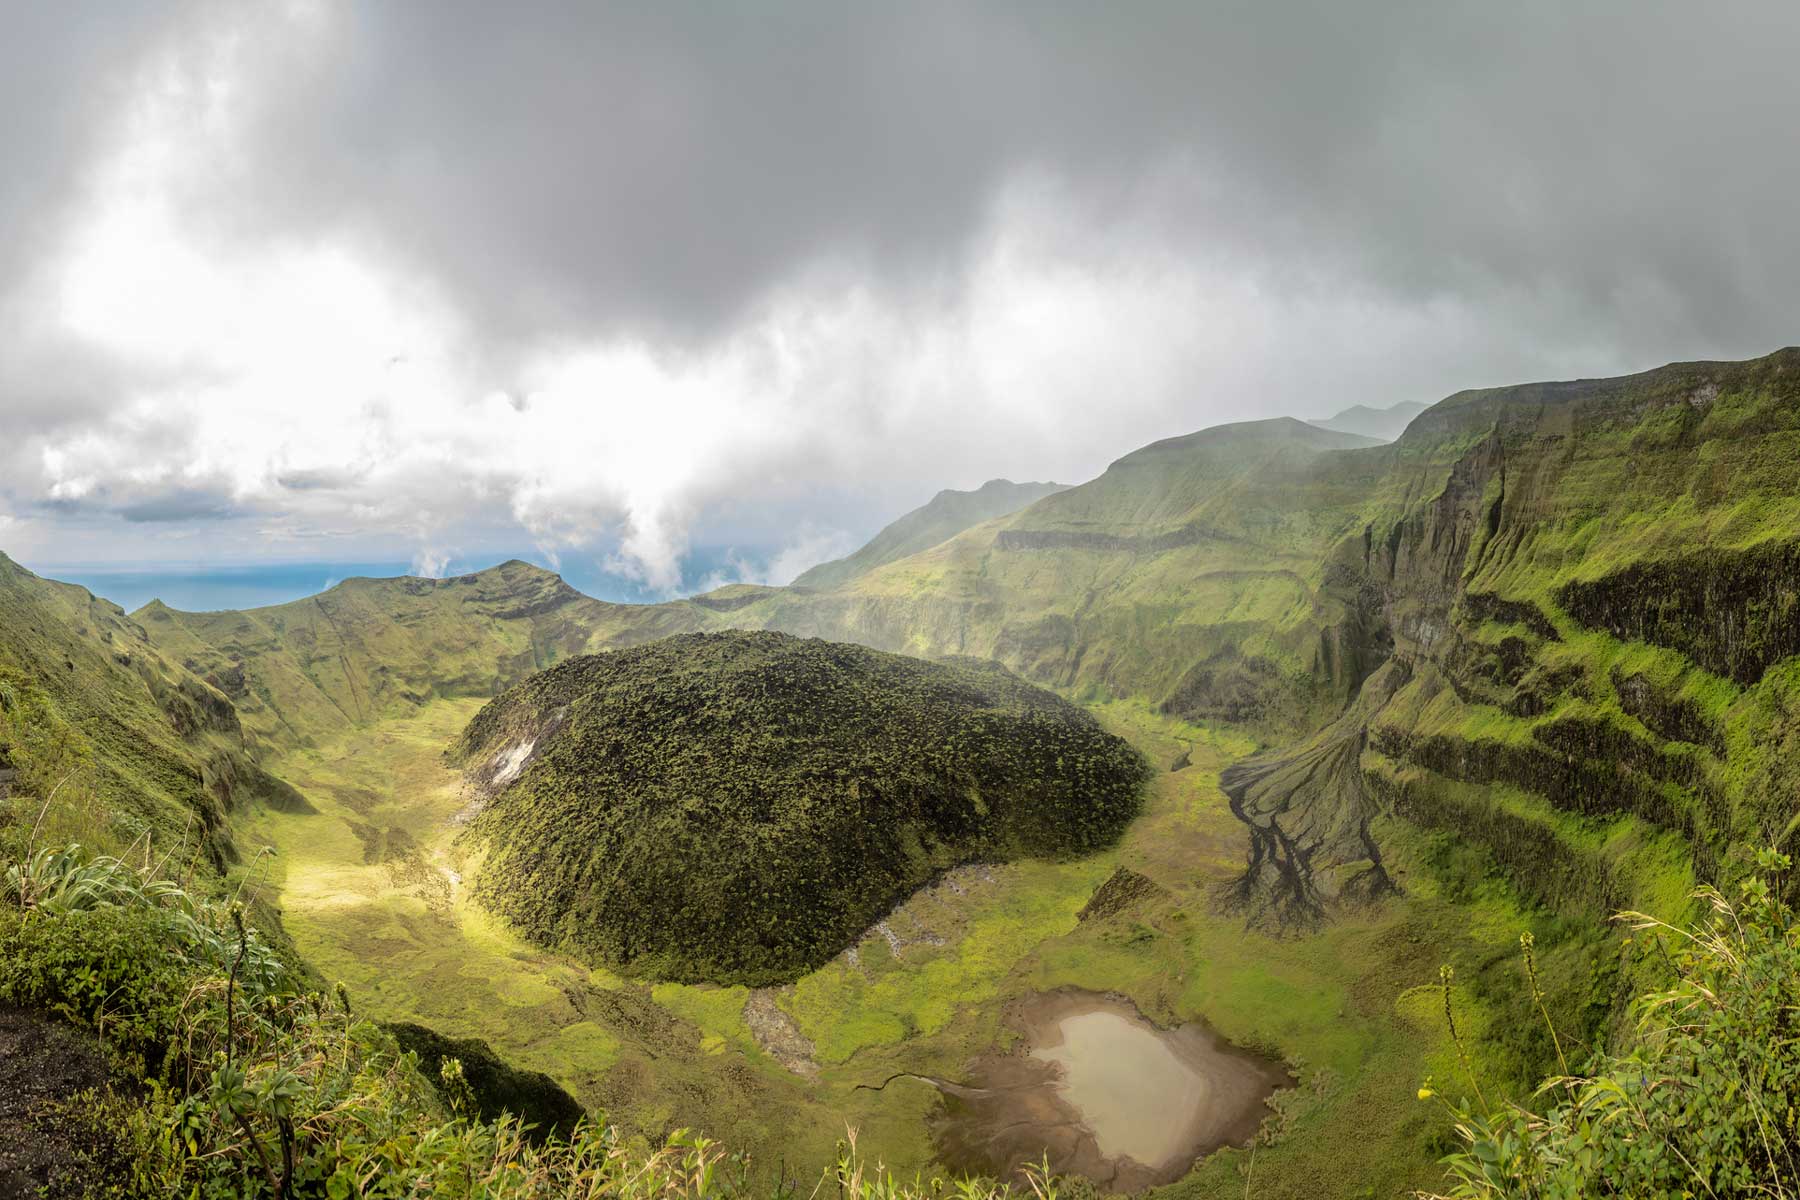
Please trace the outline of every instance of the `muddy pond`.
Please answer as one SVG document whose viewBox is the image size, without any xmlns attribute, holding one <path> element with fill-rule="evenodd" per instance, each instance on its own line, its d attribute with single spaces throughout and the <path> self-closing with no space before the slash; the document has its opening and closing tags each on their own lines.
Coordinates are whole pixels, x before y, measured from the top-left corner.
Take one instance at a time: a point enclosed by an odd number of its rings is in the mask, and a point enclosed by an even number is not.
<svg viewBox="0 0 1800 1200">
<path fill-rule="evenodd" d="M 1080 1174 L 1115 1190 L 1132 1191 L 1179 1179 L 1201 1157 L 1223 1146 L 1248 1142 L 1269 1112 L 1268 1098 L 1294 1081 L 1280 1062 L 1231 1045 L 1200 1022 L 1164 1030 L 1145 1018 L 1128 999 L 1084 991 L 1064 990 L 1024 998 L 1008 1007 L 1007 1024 L 1022 1036 L 1012 1052 L 976 1059 L 962 1082 L 932 1080 L 944 1099 L 933 1130 L 940 1158 L 954 1170 L 1004 1176 L 1047 1155 L 1053 1171 Z"/>
</svg>

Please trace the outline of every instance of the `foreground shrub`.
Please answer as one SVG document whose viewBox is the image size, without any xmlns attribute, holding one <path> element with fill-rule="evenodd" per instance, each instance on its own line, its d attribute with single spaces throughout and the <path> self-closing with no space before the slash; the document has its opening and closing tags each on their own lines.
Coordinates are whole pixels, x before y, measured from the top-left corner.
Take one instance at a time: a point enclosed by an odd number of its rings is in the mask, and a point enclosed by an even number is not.
<svg viewBox="0 0 1800 1200">
<path fill-rule="evenodd" d="M 1800 938 L 1776 877 L 1791 865 L 1786 857 L 1767 853 L 1760 862 L 1766 876 L 1743 883 L 1735 901 L 1709 887 L 1698 892 L 1704 915 L 1691 929 L 1676 928 L 1640 914 L 1625 914 L 1639 936 L 1649 937 L 1674 974 L 1672 986 L 1636 1000 L 1637 1044 L 1625 1055 L 1602 1056 L 1582 1074 L 1551 1078 L 1538 1090 L 1539 1112 L 1513 1106 L 1483 1115 L 1464 1110 L 1456 1125 L 1465 1147 L 1447 1160 L 1452 1182 L 1448 1197 L 1571 1200 L 1587 1197 L 1800 1197 Z"/>
</svg>

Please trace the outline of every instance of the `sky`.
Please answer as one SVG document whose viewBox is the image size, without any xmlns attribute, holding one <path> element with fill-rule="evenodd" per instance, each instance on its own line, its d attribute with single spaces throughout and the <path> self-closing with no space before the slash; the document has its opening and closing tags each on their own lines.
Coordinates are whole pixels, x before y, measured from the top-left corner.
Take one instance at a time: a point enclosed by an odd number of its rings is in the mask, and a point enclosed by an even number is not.
<svg viewBox="0 0 1800 1200">
<path fill-rule="evenodd" d="M 936 493 L 997 477 L 1081 482 L 1140 444 L 1228 421 L 1434 400 L 1467 386 L 1622 373 L 1677 359 L 1753 357 L 1799 341 L 1800 4 L 1744 2 L 1298 3 L 494 4 L 477 0 L 0 3 L 0 550 L 31 566 L 120 573 L 370 562 L 441 575 L 520 554 L 635 599 L 742 581 L 782 583 Z"/>
</svg>

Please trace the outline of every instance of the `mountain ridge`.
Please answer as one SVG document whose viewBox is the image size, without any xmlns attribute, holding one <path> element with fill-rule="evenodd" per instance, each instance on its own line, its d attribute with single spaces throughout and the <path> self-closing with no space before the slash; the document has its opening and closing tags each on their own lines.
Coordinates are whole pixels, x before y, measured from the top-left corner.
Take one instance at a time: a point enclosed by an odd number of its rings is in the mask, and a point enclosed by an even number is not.
<svg viewBox="0 0 1800 1200">
<path fill-rule="evenodd" d="M 1364 404 L 1356 404 L 1329 417 L 1312 419 L 1308 423 L 1321 428 L 1371 437 L 1381 441 L 1392 441 L 1398 438 L 1412 420 L 1431 406 L 1421 401 L 1402 401 L 1381 410 Z"/>
<path fill-rule="evenodd" d="M 974 654 L 1077 696 L 1138 695 L 1175 716 L 1243 723 L 1292 748 L 1356 712 L 1343 735 L 1370 739 L 1416 771 L 1447 760 L 1424 733 L 1448 713 L 1443 700 L 1398 725 L 1393 714 L 1418 709 L 1420 690 L 1453 688 L 1468 715 L 1506 699 L 1482 673 L 1496 671 L 1519 713 L 1567 707 L 1576 630 L 1562 615 L 1571 579 L 1607 579 L 1610 560 L 1661 559 L 1675 543 L 1723 548 L 1781 537 L 1800 482 L 1777 451 L 1790 435 L 1785 406 L 1800 373 L 1800 349 L 1740 363 L 1676 363 L 1616 379 L 1557 381 L 1457 392 L 1418 417 L 1399 441 L 1385 445 L 1286 419 L 1228 425 L 1154 443 L 1122 456 L 1100 476 L 827 590 L 751 589 L 720 599 L 625 607 L 588 600 L 549 573 L 514 563 L 454 580 L 351 583 L 299 607 L 344 608 L 349 637 L 328 621 L 296 621 L 323 652 L 279 672 L 253 652 L 256 628 L 292 605 L 252 613 L 244 630 L 225 617 L 174 620 L 211 638 L 209 670 L 233 654 L 290 686 L 268 686 L 275 707 L 319 689 L 351 724 L 359 694 L 412 704 L 447 688 L 445 663 L 381 662 L 435 600 L 449 600 L 456 636 L 478 647 L 504 626 L 510 651 L 448 676 L 450 692 L 479 696 L 575 653 L 641 643 L 672 633 L 731 627 L 775 629 L 927 656 Z M 1395 776 L 1338 756 L 1331 786 L 1300 805 L 1327 829 L 1302 862 L 1252 856 L 1244 892 L 1262 912 L 1321 915 L 1334 902 L 1321 880 L 1373 864 L 1367 822 L 1386 805 L 1418 806 L 1419 784 L 1398 801 Z M 1242 798 L 1246 823 L 1275 835 L 1270 812 L 1300 801 L 1265 787 Z M 1581 667 L 1578 691 L 1602 699 L 1616 695 L 1610 650 Z M 1536 751 L 1485 770 L 1540 790 L 1548 768 Z M 1722 853 L 1721 833 L 1680 821 L 1704 865 Z M 1522 715 L 1511 737 L 1555 740 L 1560 726 Z M 1351 703 L 1385 663 L 1387 694 L 1371 709 Z M 1568 547 L 1543 583 L 1528 564 L 1551 544 Z M 409 613 L 396 631 L 355 599 Z M 1529 635 L 1488 634 L 1496 621 L 1525 620 Z M 253 701 L 244 718 L 261 732 L 275 728 Z M 1616 865 L 1589 862 L 1589 875 L 1611 877 Z M 1606 611 L 1604 590 L 1579 611 Z M 1603 526 L 1612 533 L 1604 555 L 1593 540 Z M 1721 463 L 1756 463 L 1728 474 Z M 1649 881 L 1658 870 L 1627 868 Z"/>
<path fill-rule="evenodd" d="M 241 857 L 227 817 L 236 807 L 254 798 L 292 804 L 293 790 L 260 767 L 260 748 L 225 695 L 163 652 L 146 630 L 118 606 L 77 585 L 42 579 L 0 552 L 0 681 L 8 690 L 0 699 L 0 732 L 56 776 L 21 784 L 66 789 L 93 804 L 95 825 L 74 831 L 120 847 L 137 841 L 168 847 L 186 843 L 208 870 L 221 874 Z"/>
<path fill-rule="evenodd" d="M 1005 479 L 992 479 L 971 491 L 941 490 L 926 504 L 905 514 L 886 525 L 870 541 L 845 558 L 815 565 L 792 581 L 792 587 L 828 588 L 842 585 L 882 565 L 931 548 L 979 523 L 1009 515 L 1044 497 L 1066 489 L 1066 485 L 1038 482 L 1015 483 Z"/>
</svg>

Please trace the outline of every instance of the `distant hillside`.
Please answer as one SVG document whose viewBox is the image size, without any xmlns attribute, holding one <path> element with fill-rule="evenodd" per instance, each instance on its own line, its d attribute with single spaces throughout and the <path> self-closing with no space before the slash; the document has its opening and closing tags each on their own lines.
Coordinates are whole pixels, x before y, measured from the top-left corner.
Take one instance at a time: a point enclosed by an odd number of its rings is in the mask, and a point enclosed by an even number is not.
<svg viewBox="0 0 1800 1200">
<path fill-rule="evenodd" d="M 1340 627 L 1349 608 L 1324 569 L 1328 547 L 1351 527 L 1361 495 L 1334 482 L 1339 462 L 1375 472 L 1391 453 L 1370 440 L 1285 418 L 1221 426 L 1143 447 L 1117 460 L 1099 478 L 1045 498 L 1018 513 L 981 525 L 922 553 L 884 565 L 833 591 L 814 594 L 776 593 L 734 615 L 734 621 L 925 655 L 963 654 L 994 659 L 1036 682 L 1091 696 L 1137 695 L 1177 706 L 1184 715 L 1305 728 L 1336 712 L 1380 656 L 1365 655 L 1327 631 Z"/>
<path fill-rule="evenodd" d="M 817 565 L 793 580 L 796 586 L 822 589 L 838 586 L 887 563 L 927 550 L 985 521 L 1013 513 L 1047 496 L 1066 489 L 1066 485 L 1043 482 L 1016 483 L 994 478 L 973 491 L 942 490 L 927 504 L 901 517 L 882 529 L 870 542 L 846 558 Z"/>
<path fill-rule="evenodd" d="M 1083 710 L 990 664 L 932 662 L 767 632 L 675 636 L 644 647 L 570 660 L 508 691 L 477 714 L 454 751 L 477 786 L 498 790 L 473 829 L 492 849 L 476 885 L 483 900 L 540 943 L 568 946 L 636 972 L 680 979 L 760 983 L 787 981 L 829 960 L 911 892 L 956 863 L 1079 854 L 1111 844 L 1138 810 L 1146 769 L 1138 754 Z"/>
<path fill-rule="evenodd" d="M 183 613 L 154 602 L 132 616 L 160 649 L 184 662 L 232 699 L 247 725 L 283 745 L 307 744 L 324 732 L 351 728 L 417 708 L 436 696 L 490 696 L 544 667 L 602 645 L 628 644 L 718 623 L 713 609 L 685 602 L 662 606 L 616 605 L 586 597 L 549 571 L 515 560 L 477 573 L 449 578 L 349 579 L 319 595 L 277 606 L 235 612 Z"/>
<path fill-rule="evenodd" d="M 1404 401 L 1385 409 L 1377 409 L 1359 404 L 1344 410 L 1331 417 L 1308 422 L 1324 429 L 1360 435 L 1390 442 L 1398 438 L 1417 415 L 1427 409 L 1429 405 L 1414 401 Z"/>
</svg>

